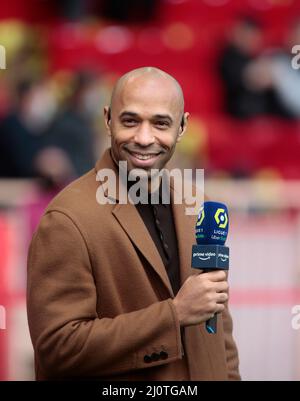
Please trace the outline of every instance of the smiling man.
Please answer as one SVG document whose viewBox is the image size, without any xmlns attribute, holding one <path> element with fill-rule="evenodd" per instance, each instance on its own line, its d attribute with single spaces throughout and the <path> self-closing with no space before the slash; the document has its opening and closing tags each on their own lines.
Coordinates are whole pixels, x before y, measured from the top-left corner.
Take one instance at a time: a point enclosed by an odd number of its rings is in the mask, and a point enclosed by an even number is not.
<svg viewBox="0 0 300 401">
<path fill-rule="evenodd" d="M 191 268 L 191 248 L 194 242 L 195 216 L 186 216 L 184 204 L 175 205 L 171 196 L 171 204 L 164 204 L 161 198 L 158 204 L 147 204 L 118 203 L 119 195 L 117 190 L 114 201 L 99 205 L 96 198 L 97 191 L 104 183 L 97 181 L 97 173 L 105 168 L 119 175 L 118 163 L 126 161 L 129 173 L 137 169 L 146 173 L 150 181 L 152 169 L 162 170 L 173 154 L 176 146 L 186 129 L 188 114 L 184 112 L 184 103 L 182 91 L 177 81 L 165 72 L 151 66 L 132 71 L 120 78 L 114 89 L 110 106 L 105 107 L 105 117 L 108 133 L 111 137 L 111 147 L 96 164 L 95 168 L 63 190 L 49 205 L 32 240 L 28 261 L 28 313 L 30 330 L 35 352 L 37 379 L 64 379 L 91 378 L 111 380 L 222 380 L 239 379 L 237 350 L 232 337 L 232 322 L 227 308 L 228 288 L 225 272 L 217 271 L 195 275 Z M 204 322 L 219 312 L 218 333 L 212 336 L 206 332 Z"/>
<path fill-rule="evenodd" d="M 181 88 L 174 78 L 162 71 L 152 68 L 142 68 L 128 73 L 119 80 L 112 94 L 111 106 L 105 108 L 105 113 L 108 129 L 112 138 L 112 156 L 115 161 L 127 160 L 129 172 L 132 168 L 154 169 L 162 169 L 174 153 L 176 144 L 184 133 L 189 114 L 184 112 L 184 102 Z"/>
</svg>

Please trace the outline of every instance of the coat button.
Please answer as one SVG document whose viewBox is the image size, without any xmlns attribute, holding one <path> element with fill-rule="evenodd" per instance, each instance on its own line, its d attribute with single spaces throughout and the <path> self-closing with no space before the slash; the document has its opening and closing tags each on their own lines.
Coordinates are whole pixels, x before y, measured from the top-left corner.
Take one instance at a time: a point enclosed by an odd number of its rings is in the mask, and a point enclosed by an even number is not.
<svg viewBox="0 0 300 401">
<path fill-rule="evenodd" d="M 151 357 L 152 361 L 158 361 L 160 358 L 160 354 L 153 352 L 155 353 L 152 353 Z"/>
<path fill-rule="evenodd" d="M 150 355 L 145 355 L 144 358 L 144 362 L 147 363 L 148 363 L 152 362 L 152 359 Z"/>
<path fill-rule="evenodd" d="M 164 351 L 161 351 L 160 354 L 160 358 L 163 359 L 163 360 L 168 358 L 168 353 Z"/>
</svg>

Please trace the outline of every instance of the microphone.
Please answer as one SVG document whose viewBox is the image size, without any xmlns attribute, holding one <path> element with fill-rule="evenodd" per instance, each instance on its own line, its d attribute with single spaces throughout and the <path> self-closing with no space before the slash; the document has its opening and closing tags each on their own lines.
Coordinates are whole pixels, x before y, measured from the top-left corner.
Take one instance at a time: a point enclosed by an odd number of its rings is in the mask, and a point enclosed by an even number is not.
<svg viewBox="0 0 300 401">
<path fill-rule="evenodd" d="M 191 264 L 193 268 L 204 270 L 207 272 L 217 270 L 229 270 L 229 248 L 224 245 L 227 238 L 229 225 L 228 209 L 225 204 L 211 201 L 205 201 L 200 209 L 196 225 L 196 239 L 197 245 L 193 245 L 192 250 L 192 262 Z M 217 331 L 217 315 L 215 314 L 212 318 L 206 321 L 206 330 L 211 334 L 215 334 Z"/>
</svg>

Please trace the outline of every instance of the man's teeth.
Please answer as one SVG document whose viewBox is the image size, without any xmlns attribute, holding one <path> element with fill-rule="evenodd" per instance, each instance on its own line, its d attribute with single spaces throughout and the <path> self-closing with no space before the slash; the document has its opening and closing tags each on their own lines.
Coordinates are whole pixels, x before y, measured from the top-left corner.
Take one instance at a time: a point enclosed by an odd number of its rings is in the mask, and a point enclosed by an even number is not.
<svg viewBox="0 0 300 401">
<path fill-rule="evenodd" d="M 133 156 L 138 159 L 143 160 L 147 160 L 156 156 L 155 154 L 149 154 L 145 155 L 133 153 Z"/>
</svg>

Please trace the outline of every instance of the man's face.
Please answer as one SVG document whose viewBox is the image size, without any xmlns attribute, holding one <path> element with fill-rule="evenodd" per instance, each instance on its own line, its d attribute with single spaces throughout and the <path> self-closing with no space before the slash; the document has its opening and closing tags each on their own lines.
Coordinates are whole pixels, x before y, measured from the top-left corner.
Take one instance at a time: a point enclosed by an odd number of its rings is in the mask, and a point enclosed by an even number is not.
<svg viewBox="0 0 300 401">
<path fill-rule="evenodd" d="M 109 122 L 108 109 L 106 107 L 106 116 L 107 126 L 111 136 L 111 141 L 112 155 L 115 161 L 127 161 L 127 167 L 129 171 L 135 168 L 146 170 L 150 174 L 150 169 L 162 169 L 171 157 L 174 152 L 176 144 L 180 139 L 185 130 L 185 123 L 182 130 L 181 122 L 183 115 L 182 105 L 180 102 L 180 96 L 174 83 L 162 77 L 137 77 L 126 82 L 114 97 L 111 113 L 111 117 Z M 185 114 L 184 121 L 188 117 L 188 113 Z"/>
</svg>

